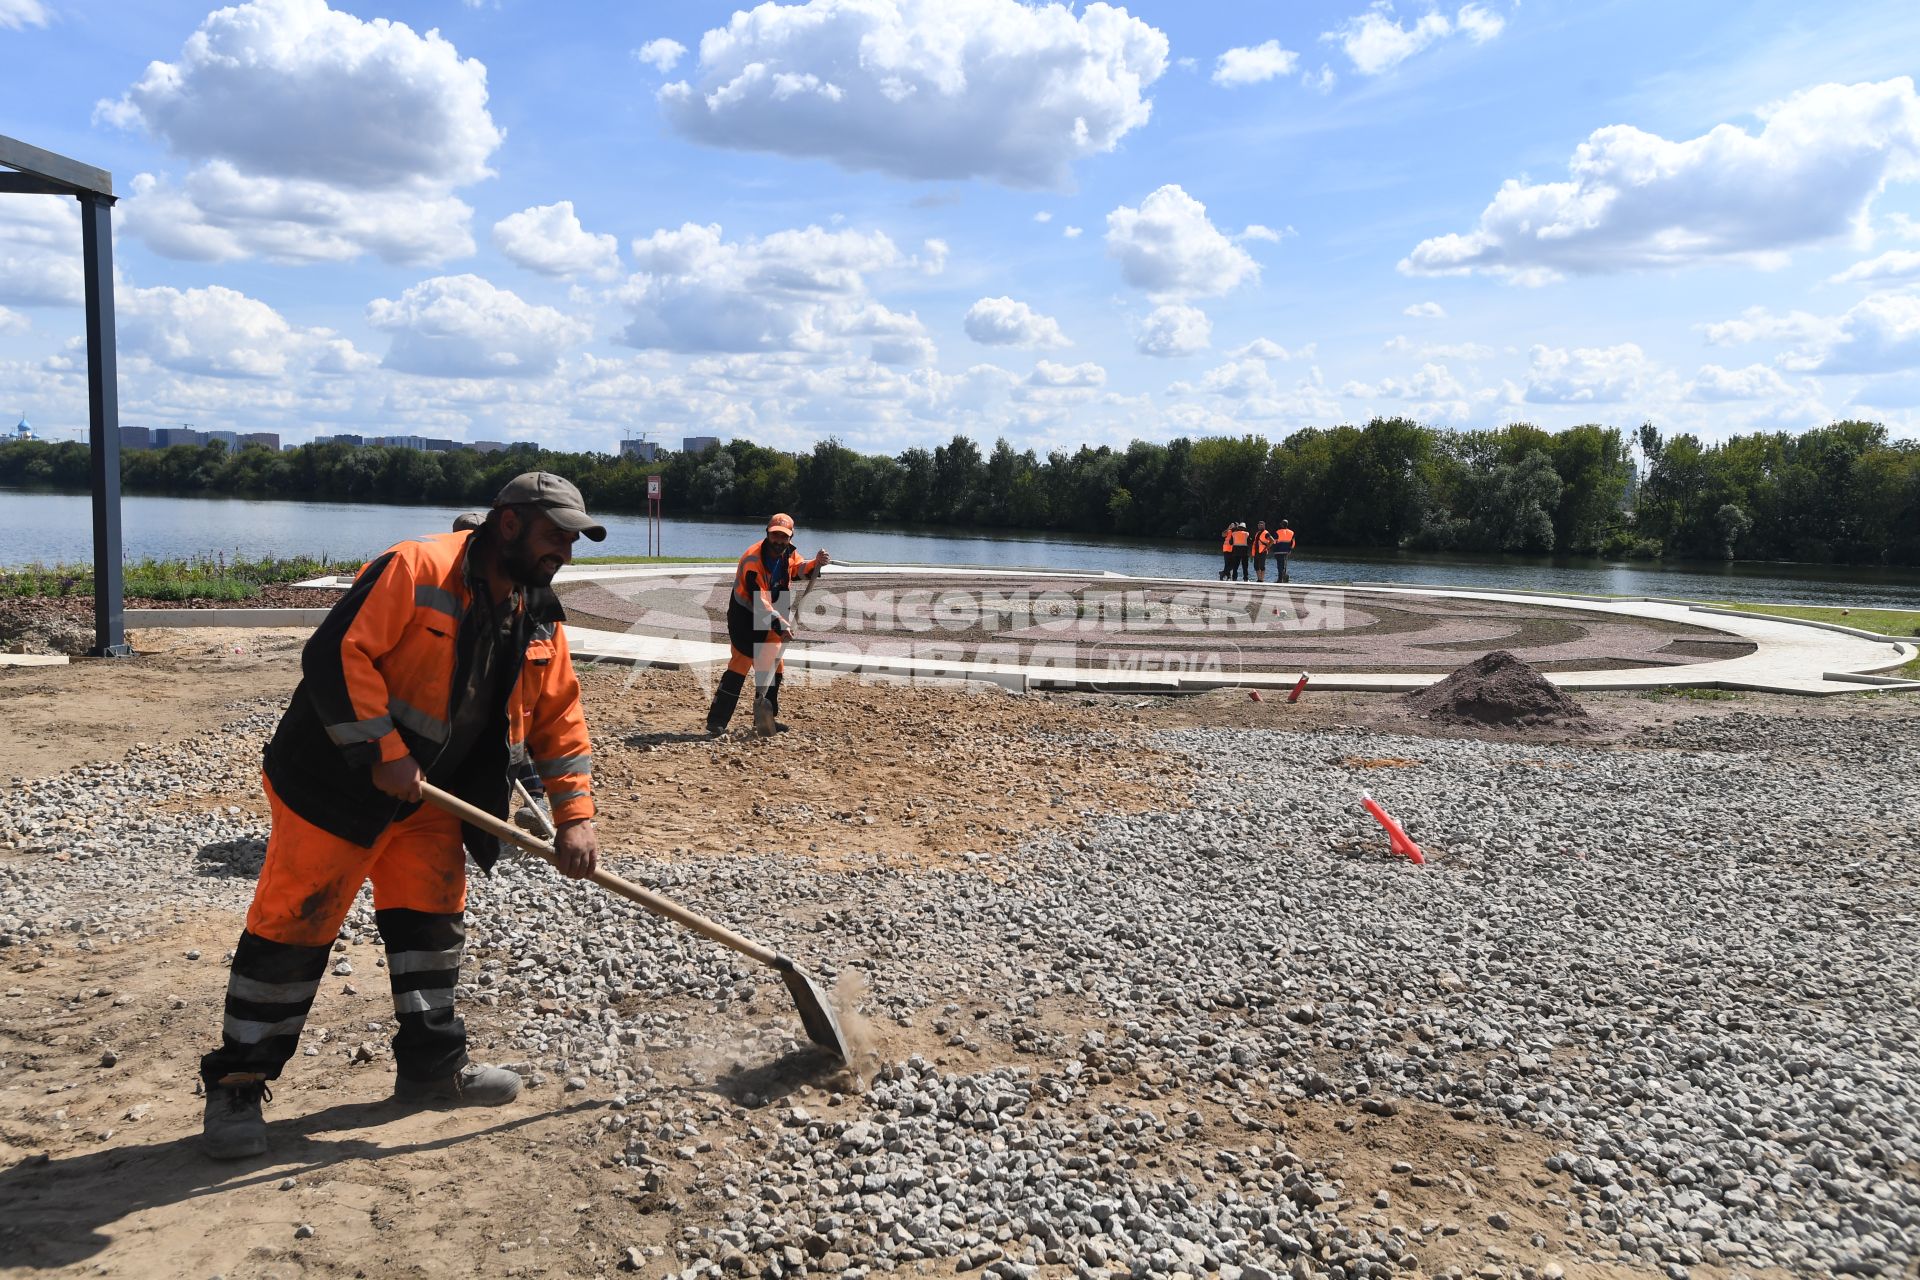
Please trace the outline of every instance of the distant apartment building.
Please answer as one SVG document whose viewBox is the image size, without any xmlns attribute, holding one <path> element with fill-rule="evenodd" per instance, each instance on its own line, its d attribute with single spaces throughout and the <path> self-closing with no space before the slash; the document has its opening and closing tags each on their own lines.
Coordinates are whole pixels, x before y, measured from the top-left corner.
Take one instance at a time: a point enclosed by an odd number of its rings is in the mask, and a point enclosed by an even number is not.
<svg viewBox="0 0 1920 1280">
<path fill-rule="evenodd" d="M 698 455 L 720 447 L 722 443 L 720 437 L 706 436 L 695 436 L 683 438 L 683 452 L 692 455 Z"/>
<path fill-rule="evenodd" d="M 280 439 L 278 433 L 272 432 L 252 432 L 239 435 L 238 444 L 240 448 L 253 447 L 261 447 L 274 451 L 280 451 Z"/>
<path fill-rule="evenodd" d="M 334 444 L 358 447 L 366 443 L 361 435 L 352 433 L 341 433 L 332 435 L 315 437 L 314 443 L 319 445 Z"/>
<path fill-rule="evenodd" d="M 153 443 L 155 448 L 166 448 L 181 445 L 189 445 L 198 446 L 206 443 L 207 437 L 206 433 L 187 426 L 161 427 L 153 429 Z"/>
<path fill-rule="evenodd" d="M 476 453 L 487 454 L 503 451 L 509 447 L 506 442 L 491 440 L 471 441 L 467 447 Z"/>
<path fill-rule="evenodd" d="M 238 449 L 238 433 L 230 430 L 210 430 L 203 433 L 206 442 L 210 443 L 217 441 L 224 444 L 230 451 Z"/>
<path fill-rule="evenodd" d="M 637 439 L 623 439 L 620 443 L 620 456 L 642 462 L 650 463 L 656 461 L 661 447 L 657 442 Z"/>
<path fill-rule="evenodd" d="M 120 447 L 123 452 L 147 450 L 153 448 L 153 433 L 149 428 L 136 426 L 121 426 L 119 429 Z"/>
</svg>

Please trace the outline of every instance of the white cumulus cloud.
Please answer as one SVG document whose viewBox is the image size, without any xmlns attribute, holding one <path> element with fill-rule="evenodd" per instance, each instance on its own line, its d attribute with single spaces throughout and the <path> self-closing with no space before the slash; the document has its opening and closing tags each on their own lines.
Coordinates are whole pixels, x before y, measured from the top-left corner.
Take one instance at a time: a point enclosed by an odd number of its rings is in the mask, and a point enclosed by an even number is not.
<svg viewBox="0 0 1920 1280">
<path fill-rule="evenodd" d="M 1299 53 L 1282 48 L 1277 40 L 1269 40 L 1257 46 L 1230 48 L 1218 56 L 1212 81 L 1229 88 L 1259 83 L 1291 74 L 1298 65 Z"/>
<path fill-rule="evenodd" d="M 1654 372 L 1640 346 L 1626 342 L 1612 347 L 1564 349 L 1535 345 L 1530 350 L 1530 367 L 1524 397 L 1527 402 L 1545 404 L 1616 403 L 1635 395 Z"/>
<path fill-rule="evenodd" d="M 618 238 L 608 233 L 588 233 L 581 224 L 570 200 L 549 205 L 531 207 L 502 219 L 493 227 L 494 242 L 511 261 L 530 270 L 557 277 L 588 275 L 605 279 L 619 273 Z"/>
<path fill-rule="evenodd" d="M 1289 361 L 1295 359 L 1312 359 L 1316 353 L 1317 344 L 1309 344 L 1303 348 L 1289 349 L 1262 336 L 1228 353 L 1229 357 L 1235 361 L 1244 359 Z"/>
<path fill-rule="evenodd" d="M 925 262 L 903 255 L 886 234 L 808 227 L 740 241 L 726 241 L 719 226 L 687 223 L 677 229 L 662 229 L 630 245 L 636 270 L 619 292 L 633 314 L 620 339 L 632 347 L 694 353 L 807 352 L 823 355 L 843 352 L 852 338 L 874 338 L 877 356 L 899 364 L 904 356 L 930 354 L 931 345 L 917 316 L 893 312 L 871 296 L 869 276 L 886 271 L 927 270 Z M 944 258 L 944 245 L 929 241 L 928 253 Z"/>
<path fill-rule="evenodd" d="M 1920 294 L 1885 292 L 1868 296 L 1835 320 L 1833 329 L 1809 359 L 1789 360 L 1790 367 L 1807 368 L 1820 373 L 1885 373 L 1920 368 Z"/>
<path fill-rule="evenodd" d="M 0 28 L 17 30 L 29 26 L 45 27 L 48 23 L 49 15 L 44 5 L 38 0 L 0 0 Z"/>
<path fill-rule="evenodd" d="M 1690 401 L 1709 403 L 1750 400 L 1785 398 L 1794 395 L 1793 390 L 1775 370 L 1767 366 L 1756 364 L 1739 369 L 1730 369 L 1717 365 L 1704 365 L 1684 389 L 1684 397 Z"/>
<path fill-rule="evenodd" d="M 591 326 L 549 307 L 532 304 L 478 276 L 467 274 L 427 279 L 406 289 L 397 300 L 376 299 L 366 307 L 371 326 L 392 334 L 392 343 L 383 364 L 396 371 L 445 378 L 529 377 L 551 373 L 564 352 L 589 338 Z"/>
<path fill-rule="evenodd" d="M 1404 315 L 1415 318 L 1430 319 L 1447 319 L 1447 314 L 1443 307 L 1436 302 L 1428 301 L 1408 305 L 1403 311 Z"/>
<path fill-rule="evenodd" d="M 1390 0 L 1377 0 L 1371 8 L 1334 31 L 1324 33 L 1321 39 L 1339 45 L 1361 75 L 1380 75 L 1442 39 L 1459 34 L 1477 45 L 1498 36 L 1504 27 L 1504 18 L 1483 6 L 1469 4 L 1460 8 L 1452 20 L 1439 10 L 1430 10 L 1407 25 L 1396 18 Z"/>
<path fill-rule="evenodd" d="M 1258 279 L 1260 268 L 1249 254 L 1210 222 L 1204 205 L 1173 183 L 1153 191 L 1137 209 L 1122 205 L 1107 216 L 1108 253 L 1120 260 L 1126 281 L 1157 299 L 1176 299 L 1224 294 L 1248 279 Z"/>
<path fill-rule="evenodd" d="M 96 117 L 128 128 L 143 128 L 195 167 L 182 183 L 157 175 L 137 175 L 125 225 L 164 254 L 207 260 L 259 255 L 290 261 L 339 260 L 369 253 L 397 262 L 432 262 L 472 252 L 470 209 L 451 192 L 491 175 L 487 160 L 503 139 L 487 111 L 486 70 L 432 30 L 421 36 L 400 22 L 362 19 L 330 9 L 323 0 L 254 0 L 210 13 L 173 62 L 154 61 L 120 100 L 98 103 Z"/>
<path fill-rule="evenodd" d="M 1792 249 L 1864 230 L 1872 201 L 1888 182 L 1920 177 L 1920 101 L 1910 77 L 1873 84 L 1825 85 L 1800 92 L 1760 113 L 1766 125 L 1757 135 L 1726 123 L 1695 139 L 1674 142 L 1623 124 L 1598 129 L 1574 152 L 1568 181 L 1542 184 L 1510 178 L 1482 213 L 1476 231 L 1425 239 L 1399 266 L 1414 275 L 1488 273 L 1537 284 L 1567 273 L 1590 274 L 1637 268 L 1670 267 L 1732 257 L 1768 264 Z"/>
<path fill-rule="evenodd" d="M 1113 150 L 1123 136 L 1146 123 L 1152 106 L 1145 92 L 1167 69 L 1166 35 L 1119 8 L 1095 2 L 1077 13 L 1063 4 L 1028 5 L 1012 0 L 810 0 L 802 4 L 761 3 L 701 37 L 696 79 L 665 85 L 657 95 L 668 120 L 681 134 L 708 145 L 828 159 L 844 167 L 922 179 L 982 178 L 1021 188 L 1066 186 L 1076 160 Z"/>
<path fill-rule="evenodd" d="M 45 195 L 0 193 L 0 303 L 28 306 L 82 305 L 84 298 L 81 226 L 77 201 Z"/>
<path fill-rule="evenodd" d="M 123 288 L 117 294 L 116 319 L 120 348 L 130 360 L 146 359 L 165 369 L 191 375 L 222 378 L 277 379 L 317 362 L 337 362 L 352 347 L 325 330 L 298 330 L 267 303 L 221 286 L 180 290 L 171 287 Z"/>
<path fill-rule="evenodd" d="M 1892 250 L 1856 264 L 1830 277 L 1828 283 L 1851 283 L 1914 278 L 1920 276 L 1920 251 L 1904 250 Z"/>
<path fill-rule="evenodd" d="M 1207 348 L 1210 342 L 1212 327 L 1210 318 L 1199 308 L 1181 304 L 1166 304 L 1157 308 L 1147 316 L 1136 336 L 1136 350 L 1148 356 L 1167 358 L 1191 355 Z"/>
<path fill-rule="evenodd" d="M 687 51 L 685 46 L 674 40 L 662 37 L 649 41 L 636 51 L 634 56 L 643 63 L 652 66 L 662 74 L 669 73 Z"/>
<path fill-rule="evenodd" d="M 969 308 L 964 319 L 964 328 L 970 338 L 982 344 L 1036 348 L 1057 348 L 1071 345 L 1054 318 L 1034 312 L 1026 303 L 1004 296 L 980 299 Z"/>
</svg>

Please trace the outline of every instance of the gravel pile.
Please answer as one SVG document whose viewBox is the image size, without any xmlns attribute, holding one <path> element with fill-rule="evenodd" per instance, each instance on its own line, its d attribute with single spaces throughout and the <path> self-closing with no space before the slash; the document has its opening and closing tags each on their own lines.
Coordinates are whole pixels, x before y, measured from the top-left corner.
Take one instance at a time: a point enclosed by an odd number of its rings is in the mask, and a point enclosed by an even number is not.
<svg viewBox="0 0 1920 1280">
<path fill-rule="evenodd" d="M 918 1262 L 1024 1280 L 1044 1266 L 1091 1276 L 1382 1277 L 1412 1266 L 1460 1224 L 1402 1219 L 1390 1183 L 1341 1185 L 1323 1154 L 1285 1129 L 1287 1106 L 1339 1106 L 1358 1120 L 1430 1110 L 1528 1139 L 1545 1202 L 1579 1252 L 1545 1265 L 1492 1256 L 1439 1274 L 1549 1275 L 1615 1261 L 1678 1277 L 1704 1262 L 1798 1274 L 1898 1275 L 1920 1251 L 1919 895 L 1902 855 L 1920 842 L 1911 724 L 1732 716 L 1690 721 L 1618 748 L 1550 747 L 1368 734 L 1201 730 L 1164 734 L 1161 746 L 1191 755 L 1202 779 L 1188 809 L 1109 820 L 960 872 L 820 871 L 783 856 L 620 868 L 848 983 L 881 1034 L 909 1025 L 943 1046 L 796 1094 L 787 1067 L 805 1047 L 778 979 L 596 890 L 516 862 L 474 887 L 466 998 L 491 1007 L 505 1057 L 542 1085 L 614 1097 L 580 1134 L 602 1160 L 632 1170 L 642 1210 L 679 1211 L 687 1225 L 666 1265 L 686 1275 L 857 1275 Z M 244 905 L 264 832 L 249 814 L 167 811 L 196 788 L 245 786 L 278 708 L 199 740 L 14 790 L 0 807 L 0 843 L 68 856 L 0 864 L 0 944 L 80 945 L 154 921 L 152 903 Z M 1366 784 L 1430 856 L 1424 869 L 1393 857 L 1357 801 Z M 1518 1252 L 1546 1245 L 1537 1225 L 1493 1213 Z M 1362 774 L 1356 762 L 1381 756 L 1418 764 Z M 364 898 L 347 928 L 371 933 Z M 1416 1187 L 1433 1169 L 1395 1166 Z"/>
</svg>

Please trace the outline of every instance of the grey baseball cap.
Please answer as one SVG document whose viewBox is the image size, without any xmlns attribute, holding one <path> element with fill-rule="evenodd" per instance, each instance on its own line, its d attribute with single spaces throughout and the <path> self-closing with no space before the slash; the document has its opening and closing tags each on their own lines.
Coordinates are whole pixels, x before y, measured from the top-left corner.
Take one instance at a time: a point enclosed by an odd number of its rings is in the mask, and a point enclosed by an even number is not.
<svg viewBox="0 0 1920 1280">
<path fill-rule="evenodd" d="M 549 472 L 528 472 L 515 477 L 499 492 L 494 502 L 495 507 L 526 505 L 538 507 L 561 528 L 582 534 L 596 542 L 606 540 L 606 528 L 586 513 L 582 495 L 576 486 L 562 477 Z"/>
</svg>

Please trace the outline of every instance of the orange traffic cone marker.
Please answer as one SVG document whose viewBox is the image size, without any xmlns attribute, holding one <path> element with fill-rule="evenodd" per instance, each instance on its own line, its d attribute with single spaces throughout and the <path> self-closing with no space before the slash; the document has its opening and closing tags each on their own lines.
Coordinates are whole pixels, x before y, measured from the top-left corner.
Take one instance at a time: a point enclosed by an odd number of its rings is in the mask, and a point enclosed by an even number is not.
<svg viewBox="0 0 1920 1280">
<path fill-rule="evenodd" d="M 1287 700 L 1289 704 L 1297 703 L 1308 682 L 1309 677 L 1307 672 L 1303 671 L 1291 691 Z"/>
<path fill-rule="evenodd" d="M 1259 702 L 1263 701 L 1261 693 L 1256 689 L 1249 689 L 1248 694 L 1249 698 L 1254 701 Z"/>
<path fill-rule="evenodd" d="M 1388 834 L 1392 852 L 1405 856 L 1416 865 L 1424 865 L 1425 860 L 1421 849 L 1406 834 L 1404 830 L 1366 791 L 1362 791 L 1362 805 Z"/>
</svg>

